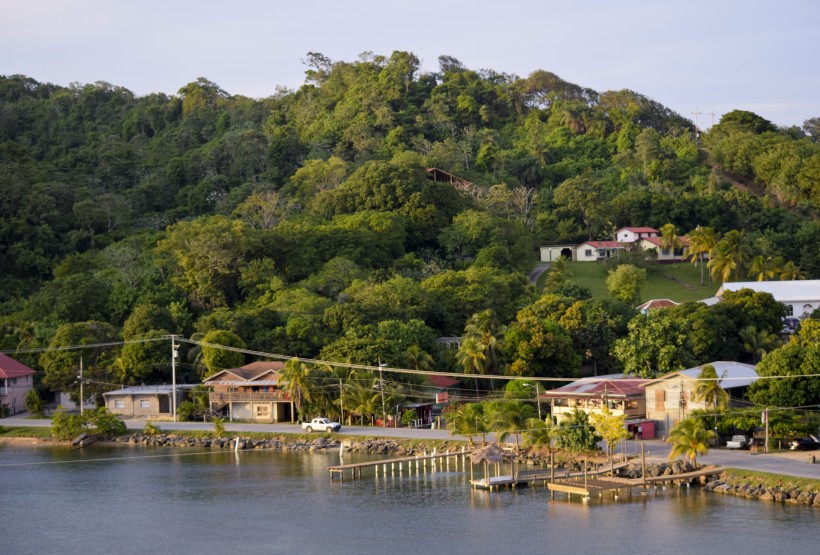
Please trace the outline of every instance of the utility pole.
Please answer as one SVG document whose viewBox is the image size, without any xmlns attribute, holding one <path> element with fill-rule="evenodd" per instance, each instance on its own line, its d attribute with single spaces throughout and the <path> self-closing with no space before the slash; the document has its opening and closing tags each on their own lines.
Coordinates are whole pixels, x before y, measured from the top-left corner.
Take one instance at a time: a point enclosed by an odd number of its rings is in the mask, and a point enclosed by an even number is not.
<svg viewBox="0 0 820 555">
<path fill-rule="evenodd" d="M 708 115 L 712 118 L 711 119 L 710 127 L 714 126 L 714 119 L 717 114 L 712 111 L 712 112 L 707 113 L 706 115 Z"/>
<path fill-rule="evenodd" d="M 539 384 L 537 381 L 535 385 L 536 392 L 536 396 L 538 412 L 538 417 L 540 421 L 542 417 L 542 415 L 540 397 Z"/>
<path fill-rule="evenodd" d="M 383 373 L 382 369 L 387 364 L 382 364 L 380 358 L 379 359 L 380 384 L 380 385 L 382 408 L 382 427 L 386 427 L 385 399 L 384 401 L 384 390 Z"/>
<path fill-rule="evenodd" d="M 695 131 L 696 145 L 698 145 L 700 136 L 699 135 L 699 124 L 698 117 L 702 112 L 699 111 L 697 107 L 696 106 L 695 111 L 691 112 L 693 113 L 691 114 L 695 116 Z"/>
<path fill-rule="evenodd" d="M 763 417 L 765 424 L 765 439 L 764 448 L 765 452 L 769 453 L 769 410 L 766 406 L 763 413 Z"/>
<path fill-rule="evenodd" d="M 171 334 L 171 347 L 172 351 L 171 355 L 172 377 L 172 411 L 173 421 L 177 422 L 177 409 L 176 382 L 176 364 L 175 362 L 178 355 L 178 347 L 180 346 L 175 343 L 175 334 Z"/>
<path fill-rule="evenodd" d="M 79 378 L 80 384 L 80 413 L 82 416 L 84 409 L 84 403 L 83 398 L 84 400 L 83 379 L 83 359 L 81 355 L 80 362 Z"/>
<path fill-rule="evenodd" d="M 343 385 L 342 378 L 339 378 L 340 396 L 339 403 L 340 401 L 340 423 L 344 424 L 343 403 Z"/>
</svg>

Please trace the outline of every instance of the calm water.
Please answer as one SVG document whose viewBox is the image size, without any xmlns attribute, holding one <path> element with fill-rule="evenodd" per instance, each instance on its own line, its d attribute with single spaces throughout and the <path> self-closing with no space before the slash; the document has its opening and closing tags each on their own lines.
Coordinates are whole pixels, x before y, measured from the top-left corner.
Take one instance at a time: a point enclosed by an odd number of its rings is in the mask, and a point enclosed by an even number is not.
<svg viewBox="0 0 820 555">
<path fill-rule="evenodd" d="M 330 483 L 325 467 L 338 461 L 338 453 L 316 454 L 265 452 L 206 452 L 136 447 L 93 447 L 73 452 L 63 448 L 0 448 L 0 554 L 51 553 L 399 553 L 597 553 L 663 554 L 710 553 L 820 553 L 820 510 L 763 503 L 678 488 L 630 501 L 550 502 L 547 491 L 541 487 L 490 494 L 469 489 L 461 473 L 442 471 Z"/>
</svg>

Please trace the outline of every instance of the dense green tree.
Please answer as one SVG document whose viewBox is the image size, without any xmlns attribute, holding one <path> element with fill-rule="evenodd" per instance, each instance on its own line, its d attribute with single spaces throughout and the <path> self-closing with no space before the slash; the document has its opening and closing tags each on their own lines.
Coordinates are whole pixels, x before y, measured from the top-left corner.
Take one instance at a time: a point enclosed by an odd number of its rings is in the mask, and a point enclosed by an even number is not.
<svg viewBox="0 0 820 555">
<path fill-rule="evenodd" d="M 225 369 L 232 368 L 236 368 L 243 365 L 245 361 L 245 355 L 237 351 L 224 349 L 221 347 L 229 347 L 241 349 L 245 349 L 246 345 L 240 337 L 230 331 L 220 330 L 211 330 L 202 337 L 202 357 L 204 365 L 206 369 L 206 377 Z"/>
<path fill-rule="evenodd" d="M 557 445 L 562 448 L 575 453 L 579 453 L 597 450 L 597 442 L 602 438 L 596 434 L 594 429 L 590 422 L 589 415 L 581 409 L 576 409 L 560 422 L 560 428 L 561 432 L 557 439 Z"/>
<path fill-rule="evenodd" d="M 616 341 L 613 353 L 623 366 L 625 374 L 646 378 L 651 378 L 671 372 L 695 366 L 697 361 L 692 352 L 691 340 L 686 323 L 657 311 L 644 315 L 638 315 L 628 323 L 628 335 Z"/>
<path fill-rule="evenodd" d="M 615 269 L 610 271 L 607 277 L 607 286 L 612 296 L 616 299 L 622 302 L 633 304 L 640 299 L 640 289 L 646 279 L 646 270 L 629 264 L 620 264 Z"/>
</svg>

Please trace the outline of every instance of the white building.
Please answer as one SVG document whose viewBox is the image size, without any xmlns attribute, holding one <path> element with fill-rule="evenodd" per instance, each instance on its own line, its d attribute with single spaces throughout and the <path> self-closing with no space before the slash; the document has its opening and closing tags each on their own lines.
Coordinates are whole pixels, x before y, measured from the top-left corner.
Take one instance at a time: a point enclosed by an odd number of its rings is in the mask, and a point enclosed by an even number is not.
<svg viewBox="0 0 820 555">
<path fill-rule="evenodd" d="M 738 291 L 742 289 L 750 289 L 756 292 L 770 293 L 776 300 L 787 306 L 787 316 L 801 317 L 806 316 L 820 307 L 820 280 L 795 280 L 791 281 L 768 281 L 734 282 L 724 283 L 715 295 L 719 298 L 727 291 Z"/>
</svg>

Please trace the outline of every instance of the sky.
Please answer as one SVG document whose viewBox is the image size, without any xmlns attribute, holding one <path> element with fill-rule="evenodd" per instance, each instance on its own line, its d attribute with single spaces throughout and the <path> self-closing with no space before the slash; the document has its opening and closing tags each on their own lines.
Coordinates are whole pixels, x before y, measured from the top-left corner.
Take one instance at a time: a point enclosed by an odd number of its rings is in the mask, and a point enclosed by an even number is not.
<svg viewBox="0 0 820 555">
<path fill-rule="evenodd" d="M 63 86 L 104 81 L 142 95 L 157 92 L 174 94 L 186 84 L 203 76 L 230 93 L 261 99 L 275 94 L 277 87 L 297 88 L 305 81 L 303 60 L 308 52 L 318 52 L 335 61 L 355 61 L 363 51 L 388 56 L 395 50 L 411 51 L 422 61 L 422 71 L 437 71 L 439 55 L 454 56 L 470 69 L 488 69 L 524 77 L 541 68 L 565 80 L 598 91 L 630 89 L 651 98 L 706 128 L 732 109 L 750 110 L 781 126 L 801 125 L 809 117 L 820 117 L 820 57 L 816 51 L 820 29 L 820 2 L 813 0 L 649 0 L 560 0 L 468 0 L 383 0 L 235 1 L 189 0 L 0 0 L 0 75 L 22 75 Z"/>
</svg>

